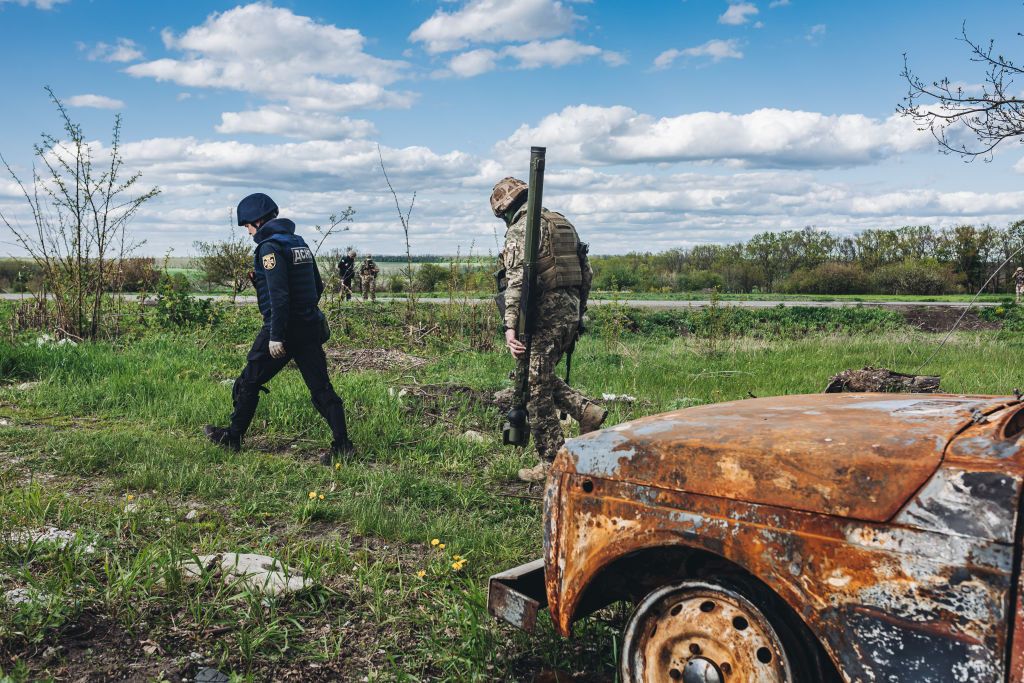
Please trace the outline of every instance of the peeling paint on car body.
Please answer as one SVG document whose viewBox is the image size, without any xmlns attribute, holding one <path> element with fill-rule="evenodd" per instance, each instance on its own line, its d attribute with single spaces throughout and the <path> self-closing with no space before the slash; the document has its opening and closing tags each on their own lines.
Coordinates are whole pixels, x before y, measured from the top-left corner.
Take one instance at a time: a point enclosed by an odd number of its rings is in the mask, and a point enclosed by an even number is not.
<svg viewBox="0 0 1024 683">
<path fill-rule="evenodd" d="M 963 681 L 1024 683 L 1024 666 L 1018 517 L 1024 472 L 1024 442 L 1004 438 L 1003 428 L 1023 406 L 1014 397 L 868 394 L 829 394 L 749 400 L 696 407 L 637 420 L 569 441 L 556 460 L 545 493 L 545 573 L 547 601 L 556 630 L 567 636 L 575 620 L 613 599 L 633 599 L 647 585 L 632 574 L 617 584 L 615 574 L 629 559 L 668 550 L 718 559 L 757 578 L 803 621 L 846 681 Z M 669 572 L 669 566 L 643 566 L 643 573 Z M 977 411 L 989 419 L 977 423 L 971 416 Z"/>
</svg>

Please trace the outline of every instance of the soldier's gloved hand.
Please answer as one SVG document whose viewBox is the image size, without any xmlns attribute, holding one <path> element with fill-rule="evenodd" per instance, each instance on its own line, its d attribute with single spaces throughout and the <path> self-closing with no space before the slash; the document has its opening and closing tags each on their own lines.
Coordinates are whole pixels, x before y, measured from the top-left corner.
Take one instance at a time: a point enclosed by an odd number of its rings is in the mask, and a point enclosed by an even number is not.
<svg viewBox="0 0 1024 683">
<path fill-rule="evenodd" d="M 269 341 L 269 351 L 271 356 L 276 359 L 286 356 L 286 352 L 284 343 L 279 341 Z"/>
</svg>

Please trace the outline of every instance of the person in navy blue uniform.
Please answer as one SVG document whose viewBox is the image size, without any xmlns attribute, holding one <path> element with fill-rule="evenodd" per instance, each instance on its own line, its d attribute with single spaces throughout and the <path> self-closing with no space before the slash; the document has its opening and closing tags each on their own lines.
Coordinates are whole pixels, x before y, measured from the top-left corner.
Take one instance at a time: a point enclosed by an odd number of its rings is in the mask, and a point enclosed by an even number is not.
<svg viewBox="0 0 1024 683">
<path fill-rule="evenodd" d="M 329 380 L 323 344 L 329 336 L 325 318 L 318 305 L 324 286 L 312 252 L 302 237 L 295 234 L 295 225 L 290 219 L 278 218 L 278 207 L 267 194 L 257 193 L 245 197 L 237 207 L 238 224 L 247 228 L 257 245 L 252 278 L 264 324 L 257 336 L 247 357 L 247 364 L 233 386 L 234 411 L 228 428 L 209 425 L 205 427 L 206 436 L 216 444 L 238 450 L 255 413 L 261 391 L 267 391 L 264 385 L 294 359 L 310 392 L 313 404 L 330 426 L 333 437 L 331 448 L 320 460 L 329 465 L 333 456 L 354 454 L 354 447 L 348 436 L 343 402 Z"/>
<path fill-rule="evenodd" d="M 349 249 L 346 254 L 340 260 L 338 264 L 339 275 L 342 282 L 342 292 L 346 301 L 351 300 L 352 294 L 352 283 L 355 272 L 355 260 L 357 255 L 354 249 Z"/>
</svg>

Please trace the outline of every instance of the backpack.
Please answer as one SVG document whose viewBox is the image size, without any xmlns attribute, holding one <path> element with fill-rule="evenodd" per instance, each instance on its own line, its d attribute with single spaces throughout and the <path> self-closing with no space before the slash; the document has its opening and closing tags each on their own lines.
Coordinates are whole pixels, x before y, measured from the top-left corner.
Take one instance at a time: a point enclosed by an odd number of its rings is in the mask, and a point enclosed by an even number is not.
<svg viewBox="0 0 1024 683">
<path fill-rule="evenodd" d="M 538 251 L 537 270 L 537 279 L 544 291 L 550 291 L 561 288 L 579 288 L 583 283 L 583 276 L 579 251 L 580 241 L 574 226 L 560 213 L 547 210 L 542 213 L 544 229 Z"/>
</svg>

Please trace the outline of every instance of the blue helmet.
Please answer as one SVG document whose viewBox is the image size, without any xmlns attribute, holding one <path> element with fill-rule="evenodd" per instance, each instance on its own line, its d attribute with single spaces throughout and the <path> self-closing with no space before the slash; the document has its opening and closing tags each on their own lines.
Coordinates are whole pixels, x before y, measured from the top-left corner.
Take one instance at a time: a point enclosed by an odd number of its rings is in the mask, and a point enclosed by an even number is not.
<svg viewBox="0 0 1024 683">
<path fill-rule="evenodd" d="M 263 193 L 255 193 L 247 196 L 240 201 L 236 210 L 238 225 L 241 226 L 255 223 L 261 219 L 277 212 L 278 208 L 277 204 L 267 195 Z"/>
</svg>

